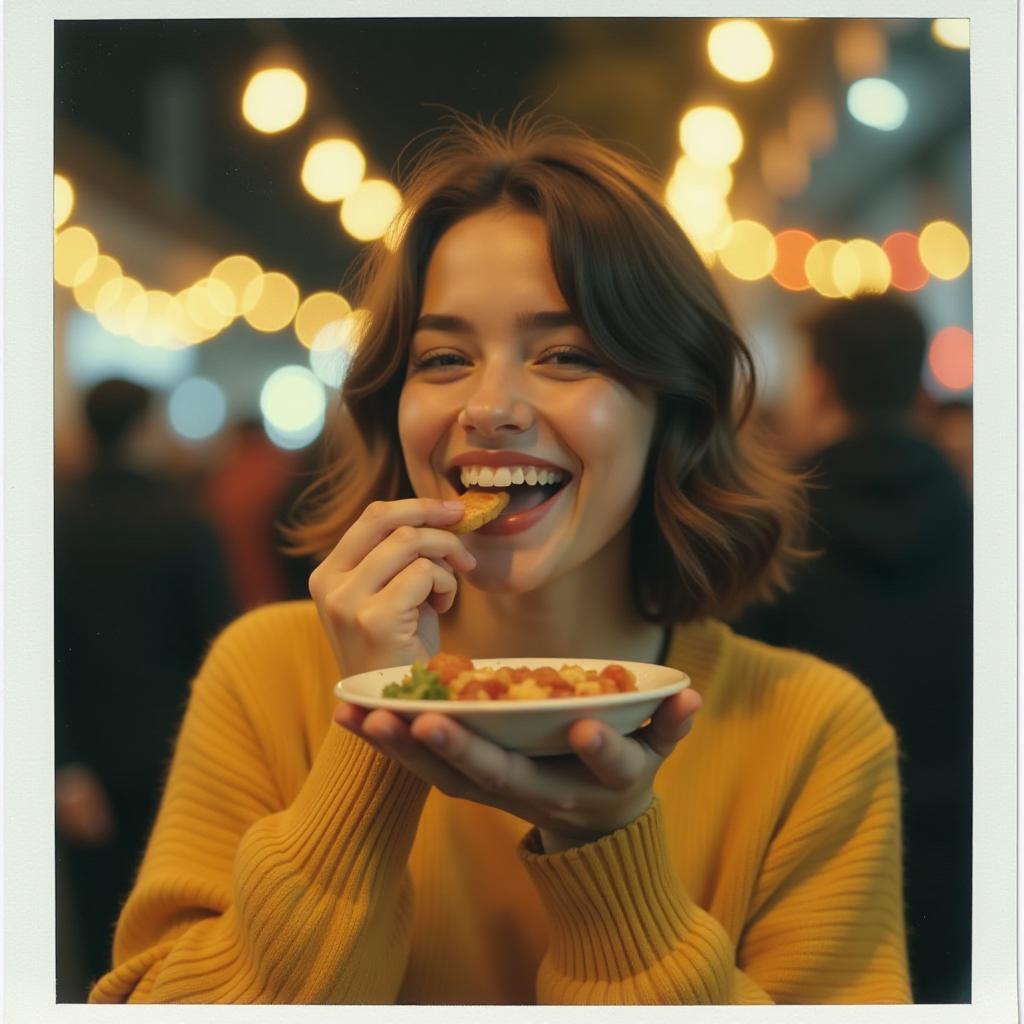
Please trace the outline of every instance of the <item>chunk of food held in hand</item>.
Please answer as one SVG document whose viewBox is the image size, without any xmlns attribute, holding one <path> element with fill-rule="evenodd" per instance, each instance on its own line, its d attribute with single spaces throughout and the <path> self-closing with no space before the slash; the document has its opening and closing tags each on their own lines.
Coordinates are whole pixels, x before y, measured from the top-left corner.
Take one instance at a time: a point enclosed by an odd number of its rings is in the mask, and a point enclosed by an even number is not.
<svg viewBox="0 0 1024 1024">
<path fill-rule="evenodd" d="M 509 503 L 510 497 L 507 492 L 482 491 L 472 490 L 464 493 L 459 498 L 465 509 L 462 519 L 447 528 L 451 531 L 458 534 L 471 532 L 478 529 L 497 518 Z"/>
<path fill-rule="evenodd" d="M 518 667 L 476 668 L 471 660 L 464 656 L 442 652 L 430 659 L 426 666 L 416 662 L 401 684 L 393 683 L 383 687 L 382 696 L 386 698 L 416 699 L 491 700 L 530 700 L 593 696 L 637 690 L 636 679 L 632 672 L 619 664 L 608 664 L 599 672 L 568 664 L 557 670 L 550 667 Z"/>
</svg>

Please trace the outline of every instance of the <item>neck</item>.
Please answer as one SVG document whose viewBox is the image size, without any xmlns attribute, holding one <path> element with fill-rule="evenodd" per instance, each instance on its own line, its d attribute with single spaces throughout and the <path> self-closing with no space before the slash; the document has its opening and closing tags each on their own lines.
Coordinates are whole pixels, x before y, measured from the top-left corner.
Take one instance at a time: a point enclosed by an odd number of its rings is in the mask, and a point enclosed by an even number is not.
<svg viewBox="0 0 1024 1024">
<path fill-rule="evenodd" d="M 466 578 L 461 579 L 456 604 L 441 620 L 441 649 L 477 658 L 520 657 L 571 657 L 629 661 L 656 662 L 660 656 L 665 634 L 664 626 L 644 620 L 633 606 L 628 587 L 628 544 L 611 544 L 604 552 L 537 589 L 526 593 L 496 593 L 475 588 Z"/>
</svg>

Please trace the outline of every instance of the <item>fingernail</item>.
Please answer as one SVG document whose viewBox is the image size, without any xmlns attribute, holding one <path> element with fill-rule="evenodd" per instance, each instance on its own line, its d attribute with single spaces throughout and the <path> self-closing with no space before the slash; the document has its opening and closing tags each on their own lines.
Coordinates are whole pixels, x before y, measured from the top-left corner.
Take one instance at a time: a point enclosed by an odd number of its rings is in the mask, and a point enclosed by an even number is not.
<svg viewBox="0 0 1024 1024">
<path fill-rule="evenodd" d="M 598 732 L 591 739 L 587 746 L 587 750 L 592 753 L 598 752 L 604 744 L 604 735 L 602 732 Z"/>
<path fill-rule="evenodd" d="M 461 501 L 452 499 L 454 500 L 446 500 L 442 503 L 442 507 L 446 510 L 455 511 L 455 510 L 464 511 L 464 506 Z"/>
<path fill-rule="evenodd" d="M 433 729 L 428 736 L 428 741 L 431 746 L 437 748 L 443 748 L 446 742 L 446 736 L 442 729 Z"/>
</svg>

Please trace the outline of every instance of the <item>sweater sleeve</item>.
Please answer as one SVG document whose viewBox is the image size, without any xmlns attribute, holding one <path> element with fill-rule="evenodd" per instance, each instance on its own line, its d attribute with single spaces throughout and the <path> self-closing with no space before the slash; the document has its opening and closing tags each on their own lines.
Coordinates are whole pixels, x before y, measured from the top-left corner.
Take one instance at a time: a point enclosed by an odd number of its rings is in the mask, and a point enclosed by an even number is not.
<svg viewBox="0 0 1024 1024">
<path fill-rule="evenodd" d="M 635 822 L 595 843 L 553 855 L 539 854 L 535 832 L 528 835 L 520 851 L 550 916 L 552 940 L 537 977 L 538 1000 L 545 1003 L 642 1004 L 854 1003 L 909 1002 L 900 865 L 899 789 L 894 736 L 867 692 L 840 724 L 837 720 L 797 776 L 803 777 L 760 867 L 748 918 L 737 940 L 687 893 L 669 859 L 659 800 Z"/>
<path fill-rule="evenodd" d="M 286 806 L 268 755 L 248 714 L 240 680 L 268 672 L 246 616 L 220 636 L 197 677 L 178 740 L 158 817 L 137 880 L 120 917 L 114 944 L 114 968 L 93 986 L 90 1002 L 318 1003 L 389 1003 L 395 999 L 405 969 L 411 931 L 410 892 L 406 864 L 428 787 L 332 723 L 295 798 Z"/>
</svg>

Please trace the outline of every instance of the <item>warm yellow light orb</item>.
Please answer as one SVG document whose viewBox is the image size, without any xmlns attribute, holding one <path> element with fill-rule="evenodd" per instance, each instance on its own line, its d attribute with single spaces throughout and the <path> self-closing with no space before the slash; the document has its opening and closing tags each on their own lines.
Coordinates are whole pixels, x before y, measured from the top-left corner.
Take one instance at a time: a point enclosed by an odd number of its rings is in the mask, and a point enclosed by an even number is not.
<svg viewBox="0 0 1024 1024">
<path fill-rule="evenodd" d="M 773 233 L 764 225 L 752 220 L 737 220 L 732 223 L 726 242 L 718 251 L 718 258 L 723 267 L 737 278 L 749 281 L 761 279 L 771 273 L 777 256 L 777 248 Z"/>
<path fill-rule="evenodd" d="M 804 267 L 807 279 L 811 287 L 821 295 L 828 298 L 840 298 L 842 294 L 835 281 L 833 273 L 833 267 L 835 256 L 842 247 L 842 243 L 834 239 L 825 239 L 812 246 L 806 256 Z"/>
<path fill-rule="evenodd" d="M 74 190 L 69 180 L 61 174 L 54 174 L 54 229 L 60 228 L 68 219 L 74 206 Z"/>
<path fill-rule="evenodd" d="M 88 312 L 96 312 L 96 298 L 100 289 L 110 280 L 121 277 L 122 269 L 118 261 L 107 255 L 101 254 L 97 259 L 92 272 L 87 278 L 74 286 L 74 298 L 80 308 Z"/>
<path fill-rule="evenodd" d="M 724 22 L 713 27 L 709 33 L 707 45 L 709 58 L 713 66 L 720 74 L 734 81 L 749 82 L 763 77 L 770 70 L 773 60 L 773 49 L 766 33 L 756 22 L 741 19 Z"/>
<path fill-rule="evenodd" d="M 168 323 L 172 337 L 172 347 L 178 347 L 198 344 L 209 339 L 217 332 L 203 327 L 192 319 L 188 307 L 188 301 L 191 288 L 186 288 L 179 292 L 173 297 L 165 312 L 165 317 Z"/>
<path fill-rule="evenodd" d="M 262 70 L 253 75 L 246 87 L 242 101 L 242 113 L 246 120 L 259 131 L 270 134 L 282 131 L 296 123 L 302 116 L 305 110 L 308 89 L 303 79 L 292 68 L 276 67 Z"/>
<path fill-rule="evenodd" d="M 666 198 L 669 211 L 697 249 L 705 253 L 716 251 L 726 243 L 732 222 L 732 217 L 727 203 L 722 197 L 697 190 L 687 190 L 678 188 Z"/>
<path fill-rule="evenodd" d="M 941 44 L 948 47 L 958 49 L 968 49 L 970 45 L 970 19 L 955 18 L 957 19 L 941 18 L 932 20 L 931 32 L 934 39 Z"/>
<path fill-rule="evenodd" d="M 685 190 L 700 189 L 720 197 L 725 197 L 730 193 L 733 183 L 733 175 L 729 165 L 716 165 L 699 163 L 687 155 L 677 158 L 667 190 L 677 188 Z"/>
<path fill-rule="evenodd" d="M 743 134 L 735 117 L 725 108 L 714 106 L 701 106 L 690 109 L 680 121 L 679 130 L 680 143 L 685 153 L 699 163 L 715 165 L 728 165 L 735 161 L 743 150 Z"/>
<path fill-rule="evenodd" d="M 366 163 L 364 155 L 356 144 L 346 139 L 332 138 L 321 140 L 312 145 L 306 154 L 301 173 L 302 184 L 311 195 L 323 202 L 339 201 L 353 192 L 363 179 Z"/>
<path fill-rule="evenodd" d="M 312 294 L 302 301 L 295 316 L 294 328 L 297 338 L 306 348 L 312 348 L 319 333 L 330 324 L 341 324 L 351 312 L 351 307 L 345 298 L 335 292 L 321 291 Z"/>
<path fill-rule="evenodd" d="M 235 299 L 231 288 L 221 280 L 209 276 L 197 282 L 187 290 L 185 297 L 186 310 L 190 319 L 200 327 L 212 333 L 217 333 L 229 325 L 235 314 Z"/>
<path fill-rule="evenodd" d="M 120 277 L 112 279 L 102 286 L 96 296 L 96 315 L 101 324 L 111 333 L 130 336 L 140 326 L 145 315 L 145 304 L 135 301 L 145 293 L 141 283 L 131 277 Z"/>
<path fill-rule="evenodd" d="M 263 271 L 258 262 L 246 255 L 234 254 L 223 259 L 214 266 L 209 275 L 209 279 L 221 282 L 228 287 L 232 296 L 232 316 L 244 315 L 248 308 L 245 304 L 248 286 L 255 280 L 261 277 Z M 248 296 L 253 305 L 259 296 L 258 291 Z"/>
<path fill-rule="evenodd" d="M 169 293 L 159 290 L 150 290 L 137 297 L 128 310 L 128 318 L 132 318 L 134 303 L 140 303 L 144 311 L 138 327 L 132 332 L 132 337 L 140 344 L 147 346 L 165 347 L 171 342 L 172 330 L 167 318 L 167 313 L 173 298 Z"/>
<path fill-rule="evenodd" d="M 91 274 L 95 268 L 99 256 L 98 244 L 94 235 L 84 227 L 74 226 L 60 231 L 56 236 L 54 246 L 54 278 L 61 285 L 72 288 L 77 284 L 84 282 Z"/>
<path fill-rule="evenodd" d="M 401 193 L 391 183 L 381 179 L 365 179 L 342 203 L 340 213 L 341 223 L 347 232 L 359 241 L 369 241 L 383 236 L 391 223 L 401 210 L 402 204 Z"/>
<path fill-rule="evenodd" d="M 961 275 L 970 263 L 970 244 L 965 234 L 955 225 L 947 221 L 930 222 L 921 232 L 919 238 L 919 254 L 921 262 L 931 275 L 944 280 L 951 280 Z"/>
<path fill-rule="evenodd" d="M 832 263 L 832 276 L 836 287 L 845 298 L 866 292 L 881 293 L 887 290 L 892 281 L 892 271 L 888 257 L 879 245 L 867 239 L 859 238 L 845 243 L 834 255 Z"/>
<path fill-rule="evenodd" d="M 295 316 L 299 302 L 299 289 L 285 274 L 278 272 L 268 272 L 249 284 L 245 298 L 245 304 L 249 305 L 252 295 L 257 293 L 258 297 L 244 315 L 247 322 L 255 329 L 268 334 L 281 330 L 289 324 Z"/>
</svg>

